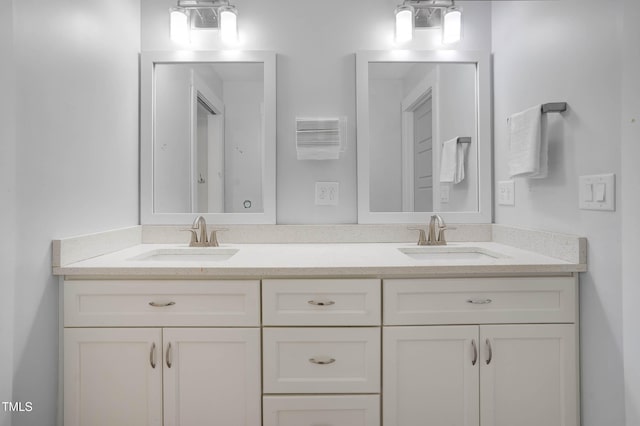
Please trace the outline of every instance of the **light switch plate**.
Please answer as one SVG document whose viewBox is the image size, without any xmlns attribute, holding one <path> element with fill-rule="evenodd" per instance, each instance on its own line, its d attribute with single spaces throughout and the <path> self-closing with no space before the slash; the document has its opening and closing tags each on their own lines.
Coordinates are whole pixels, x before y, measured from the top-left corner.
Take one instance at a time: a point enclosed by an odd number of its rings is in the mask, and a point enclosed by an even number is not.
<svg viewBox="0 0 640 426">
<path fill-rule="evenodd" d="M 498 182 L 498 204 L 502 205 L 515 206 L 515 182 L 512 180 L 508 181 L 502 181 Z"/>
<path fill-rule="evenodd" d="M 339 199 L 339 182 L 316 182 L 315 187 L 315 205 L 338 205 Z"/>
<path fill-rule="evenodd" d="M 579 176 L 579 208 L 585 210 L 596 210 L 615 211 L 615 174 L 604 174 L 600 175 Z"/>
</svg>

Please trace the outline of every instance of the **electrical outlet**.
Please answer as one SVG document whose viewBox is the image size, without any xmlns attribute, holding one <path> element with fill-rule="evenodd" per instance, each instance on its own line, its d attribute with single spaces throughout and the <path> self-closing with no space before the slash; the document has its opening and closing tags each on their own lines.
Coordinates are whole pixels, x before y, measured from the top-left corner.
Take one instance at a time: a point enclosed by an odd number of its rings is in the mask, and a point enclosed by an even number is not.
<svg viewBox="0 0 640 426">
<path fill-rule="evenodd" d="M 339 199 L 339 182 L 316 182 L 315 187 L 315 205 L 338 205 Z"/>
<path fill-rule="evenodd" d="M 512 179 L 511 181 L 502 181 L 498 182 L 498 204 L 501 205 L 515 206 L 515 183 Z"/>
<path fill-rule="evenodd" d="M 450 189 L 449 185 L 443 183 L 440 187 L 440 202 L 443 203 L 449 203 L 450 195 Z"/>
</svg>

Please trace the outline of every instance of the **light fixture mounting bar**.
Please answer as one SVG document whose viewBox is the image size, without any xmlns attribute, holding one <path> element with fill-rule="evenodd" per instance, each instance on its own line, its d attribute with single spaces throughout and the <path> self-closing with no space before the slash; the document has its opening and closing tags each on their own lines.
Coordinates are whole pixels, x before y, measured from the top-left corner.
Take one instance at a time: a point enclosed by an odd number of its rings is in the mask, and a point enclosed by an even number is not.
<svg viewBox="0 0 640 426">
<path fill-rule="evenodd" d="M 446 10 L 456 5 L 455 4 L 454 0 L 404 0 L 403 5 L 411 6 L 415 10 L 414 15 L 414 28 L 438 28 L 442 27 L 443 15 Z"/>
</svg>

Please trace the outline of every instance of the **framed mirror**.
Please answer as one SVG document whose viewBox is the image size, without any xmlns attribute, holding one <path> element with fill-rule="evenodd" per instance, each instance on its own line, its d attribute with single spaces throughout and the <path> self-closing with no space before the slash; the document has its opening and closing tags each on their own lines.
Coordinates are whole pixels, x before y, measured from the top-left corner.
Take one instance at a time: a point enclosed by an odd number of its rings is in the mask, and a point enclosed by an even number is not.
<svg viewBox="0 0 640 426">
<path fill-rule="evenodd" d="M 197 215 L 203 215 L 210 224 L 273 224 L 276 220 L 275 180 L 276 176 L 276 58 L 273 52 L 142 52 L 141 58 L 141 224 L 191 224 Z"/>
<path fill-rule="evenodd" d="M 427 223 L 433 213 L 441 214 L 448 223 L 490 223 L 492 219 L 491 166 L 490 60 L 488 53 L 456 51 L 369 51 L 356 54 L 357 99 L 358 223 Z"/>
</svg>

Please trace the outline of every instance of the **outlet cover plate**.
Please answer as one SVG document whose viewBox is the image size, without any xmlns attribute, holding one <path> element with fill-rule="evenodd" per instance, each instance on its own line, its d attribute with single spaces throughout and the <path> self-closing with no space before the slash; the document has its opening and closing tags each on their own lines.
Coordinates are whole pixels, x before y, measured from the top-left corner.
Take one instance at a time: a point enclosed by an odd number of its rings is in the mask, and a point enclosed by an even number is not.
<svg viewBox="0 0 640 426">
<path fill-rule="evenodd" d="M 315 205 L 338 205 L 339 201 L 339 182 L 316 182 L 315 187 Z"/>
<path fill-rule="evenodd" d="M 579 176 L 579 208 L 583 210 L 594 210 L 615 211 L 615 174 L 604 174 L 600 175 Z"/>
<path fill-rule="evenodd" d="M 502 181 L 498 182 L 498 204 L 500 205 L 515 206 L 515 182 L 512 180 L 508 181 Z"/>
</svg>

